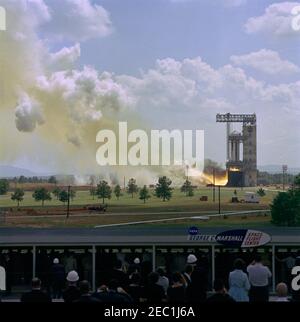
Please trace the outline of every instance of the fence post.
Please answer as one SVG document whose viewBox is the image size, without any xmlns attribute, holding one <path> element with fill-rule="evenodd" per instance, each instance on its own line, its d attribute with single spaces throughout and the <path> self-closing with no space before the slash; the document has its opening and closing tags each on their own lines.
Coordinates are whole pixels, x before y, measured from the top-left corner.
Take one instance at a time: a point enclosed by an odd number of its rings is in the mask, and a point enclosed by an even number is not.
<svg viewBox="0 0 300 322">
<path fill-rule="evenodd" d="M 32 260 L 33 267 L 32 270 L 32 278 L 35 278 L 36 276 L 36 246 L 34 245 L 32 249 L 32 257 L 33 255 Z"/>
<path fill-rule="evenodd" d="M 92 247 L 92 287 L 94 293 L 96 290 L 96 248 L 94 244 Z"/>
<path fill-rule="evenodd" d="M 152 268 L 153 272 L 156 271 L 156 247 L 154 244 L 152 247 Z"/>
</svg>

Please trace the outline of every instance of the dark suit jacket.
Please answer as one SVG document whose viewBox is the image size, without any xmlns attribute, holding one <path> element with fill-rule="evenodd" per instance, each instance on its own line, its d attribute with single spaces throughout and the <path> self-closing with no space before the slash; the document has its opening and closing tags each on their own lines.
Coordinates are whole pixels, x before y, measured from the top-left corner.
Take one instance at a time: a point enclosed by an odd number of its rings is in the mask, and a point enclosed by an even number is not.
<svg viewBox="0 0 300 322">
<path fill-rule="evenodd" d="M 21 302 L 28 303 L 49 303 L 52 301 L 50 296 L 47 294 L 39 290 L 32 290 L 31 292 L 25 293 L 23 294 L 21 298 Z"/>
</svg>

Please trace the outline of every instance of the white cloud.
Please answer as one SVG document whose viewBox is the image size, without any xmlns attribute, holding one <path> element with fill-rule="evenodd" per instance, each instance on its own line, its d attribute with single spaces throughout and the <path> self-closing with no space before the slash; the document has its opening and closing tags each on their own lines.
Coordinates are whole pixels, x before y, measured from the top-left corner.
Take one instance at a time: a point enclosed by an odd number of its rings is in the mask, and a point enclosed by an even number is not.
<svg viewBox="0 0 300 322">
<path fill-rule="evenodd" d="M 44 119 L 41 110 L 40 105 L 34 100 L 30 98 L 27 94 L 23 93 L 20 98 L 17 106 L 15 110 L 16 121 L 15 119 L 17 129 L 22 132 L 30 132 L 34 131 L 37 125 L 41 125 L 44 123 Z"/>
<path fill-rule="evenodd" d="M 230 59 L 232 63 L 238 66 L 245 66 L 250 67 L 262 72 L 272 75 L 280 74 L 287 75 L 299 72 L 300 68 L 296 65 L 289 61 L 283 60 L 277 52 L 271 50 L 263 49 L 262 50 L 244 55 L 237 56 L 235 55 L 231 56 Z"/>
<path fill-rule="evenodd" d="M 248 34 L 257 33 L 262 33 L 275 36 L 300 35 L 300 33 L 293 30 L 292 25 L 292 20 L 294 16 L 290 13 L 295 6 L 299 6 L 300 2 L 281 2 L 279 3 L 275 3 L 271 5 L 266 8 L 264 14 L 260 16 L 250 18 L 245 25 L 245 30 Z"/>
<path fill-rule="evenodd" d="M 64 40 L 78 42 L 84 41 L 90 39 L 108 36 L 112 31 L 112 24 L 109 12 L 99 5 L 91 3 L 91 0 L 6 0 L 2 0 L 1 4 L 6 8 L 9 17 L 8 22 L 10 28 L 16 27 L 25 21 L 28 26 L 36 27 L 48 36 L 53 40 Z M 17 35 L 27 37 L 27 30 L 20 29 Z"/>
<path fill-rule="evenodd" d="M 108 36 L 112 31 L 112 25 L 109 12 L 105 10 L 102 6 L 96 4 L 92 4 L 90 0 L 45 0 L 48 6 L 52 16 L 51 22 L 44 27 L 44 30 L 49 33 L 53 37 L 60 40 L 68 40 L 77 42 L 84 41 L 89 39 Z"/>
<path fill-rule="evenodd" d="M 58 51 L 58 52 L 50 54 L 50 66 L 55 70 L 62 70 L 72 68 L 76 62 L 80 57 L 81 53 L 81 48 L 79 43 L 78 43 L 71 47 L 65 47 Z"/>
</svg>

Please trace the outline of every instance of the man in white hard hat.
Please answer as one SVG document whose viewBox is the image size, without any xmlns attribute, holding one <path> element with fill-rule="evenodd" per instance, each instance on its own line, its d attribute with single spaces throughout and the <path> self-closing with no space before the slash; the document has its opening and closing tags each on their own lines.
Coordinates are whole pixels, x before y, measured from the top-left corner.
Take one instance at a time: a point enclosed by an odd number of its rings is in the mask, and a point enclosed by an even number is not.
<svg viewBox="0 0 300 322">
<path fill-rule="evenodd" d="M 65 269 L 64 267 L 60 262 L 58 258 L 55 258 L 53 261 L 53 265 L 51 271 L 52 278 L 52 282 L 53 298 L 56 299 L 60 299 L 62 296 L 62 291 L 64 287 L 65 283 Z"/>
<path fill-rule="evenodd" d="M 197 263 L 197 257 L 195 255 L 191 254 L 189 256 L 188 254 L 187 260 L 187 264 L 192 265 L 196 265 Z"/>
<path fill-rule="evenodd" d="M 189 287 L 189 291 L 187 295 L 189 303 L 190 302 L 202 302 L 206 300 L 207 292 L 208 274 L 207 270 L 205 266 L 201 265 L 201 263 L 198 259 L 194 254 L 189 254 L 187 258 L 187 264 L 193 266 L 193 270 L 190 277 L 191 278 L 191 282 Z"/>
<path fill-rule="evenodd" d="M 63 291 L 63 298 L 66 303 L 71 303 L 79 299 L 81 295 L 79 288 L 77 287 L 77 283 L 79 280 L 79 276 L 77 272 L 73 270 L 68 273 L 66 279 L 68 284 L 67 289 Z"/>
<path fill-rule="evenodd" d="M 141 262 L 139 258 L 138 257 L 134 259 L 133 264 L 130 265 L 128 269 L 128 272 L 127 272 L 130 279 L 131 279 L 132 274 L 135 273 L 140 273 L 141 271 Z"/>
</svg>

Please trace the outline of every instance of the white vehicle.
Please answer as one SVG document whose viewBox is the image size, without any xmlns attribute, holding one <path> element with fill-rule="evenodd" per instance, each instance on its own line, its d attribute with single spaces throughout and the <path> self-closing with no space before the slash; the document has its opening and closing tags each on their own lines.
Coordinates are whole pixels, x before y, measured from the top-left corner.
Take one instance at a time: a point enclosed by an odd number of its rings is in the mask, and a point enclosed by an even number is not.
<svg viewBox="0 0 300 322">
<path fill-rule="evenodd" d="M 259 203 L 260 201 L 260 199 L 258 195 L 254 192 L 246 192 L 245 195 L 245 203 Z"/>
</svg>

